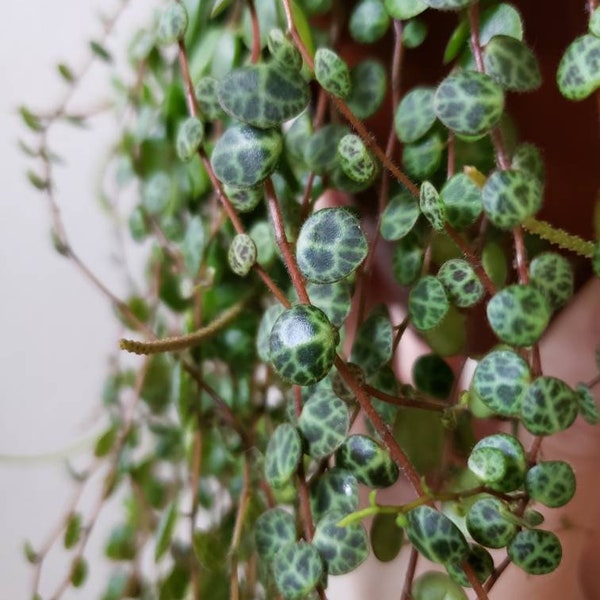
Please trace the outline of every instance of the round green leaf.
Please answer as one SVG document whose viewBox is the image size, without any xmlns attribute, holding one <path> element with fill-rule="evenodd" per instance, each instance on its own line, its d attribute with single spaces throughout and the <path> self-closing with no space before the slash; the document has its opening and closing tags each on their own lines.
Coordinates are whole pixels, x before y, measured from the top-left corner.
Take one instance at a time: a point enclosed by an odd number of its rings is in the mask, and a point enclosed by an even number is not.
<svg viewBox="0 0 600 600">
<path fill-rule="evenodd" d="M 311 486 L 310 492 L 311 508 L 315 522 L 319 522 L 324 515 L 329 512 L 335 512 L 339 514 L 345 515 L 357 510 L 359 503 L 358 482 L 355 476 L 348 470 L 335 467 L 328 470 L 323 474 L 319 476 Z"/>
<path fill-rule="evenodd" d="M 370 530 L 370 539 L 374 554 L 377 559 L 382 562 L 389 562 L 395 559 L 402 547 L 404 537 L 403 533 L 403 529 L 397 526 L 397 515 L 393 514 L 377 513 L 373 519 Z"/>
<path fill-rule="evenodd" d="M 469 226 L 476 221 L 482 211 L 481 191 L 467 175 L 463 173 L 458 173 L 450 178 L 444 185 L 440 192 L 440 197 L 446 209 L 446 216 L 449 223 L 457 229 L 463 229 Z"/>
<path fill-rule="evenodd" d="M 269 355 L 275 369 L 284 379 L 298 385 L 310 385 L 317 382 L 325 377 L 331 368 L 335 357 L 338 335 L 323 312 L 316 307 L 311 305 L 299 304 L 283 312 L 276 320 L 271 331 L 269 342 L 270 346 Z"/>
<path fill-rule="evenodd" d="M 568 302 L 573 295 L 574 287 L 574 276 L 572 268 L 568 260 L 559 254 L 551 252 L 547 252 L 537 256 L 530 262 L 530 276 L 532 285 L 544 293 L 552 310 L 555 310 Z"/>
<path fill-rule="evenodd" d="M 304 9 L 305 13 L 309 16 L 316 14 L 322 14 L 327 12 L 331 10 L 332 6 L 332 0 L 299 0 L 298 4 Z"/>
<path fill-rule="evenodd" d="M 382 215 L 380 231 L 383 238 L 390 241 L 400 239 L 408 234 L 412 229 L 416 223 L 420 214 L 419 205 L 413 196 L 407 191 L 403 191 L 391 198 Z"/>
<path fill-rule="evenodd" d="M 443 573 L 435 571 L 427 571 L 415 579 L 413 583 L 411 597 L 415 600 L 469 600 L 463 589 L 457 584 L 447 575 Z"/>
<path fill-rule="evenodd" d="M 366 119 L 375 114 L 381 106 L 385 97 L 387 85 L 387 81 L 386 70 L 380 62 L 373 60 L 366 60 L 359 63 L 351 69 L 351 92 L 347 99 L 348 106 L 356 117 L 362 120 Z"/>
<path fill-rule="evenodd" d="M 350 435 L 336 452 L 336 466 L 350 471 L 360 483 L 373 488 L 382 488 L 391 486 L 398 479 L 399 473 L 398 467 L 392 460 L 388 453 L 373 439 L 365 435 Z"/>
<path fill-rule="evenodd" d="M 484 62 L 486 72 L 505 89 L 520 92 L 535 90 L 541 85 L 541 75 L 535 54 L 522 41 L 506 35 L 495 35 L 484 49 Z"/>
<path fill-rule="evenodd" d="M 282 548 L 296 541 L 296 523 L 293 515 L 281 508 L 272 508 L 263 513 L 256 521 L 254 528 L 254 538 L 257 552 L 262 560 L 271 560 L 280 552 Z"/>
<path fill-rule="evenodd" d="M 528 573 L 536 575 L 540 575 L 549 573 L 555 570 L 559 565 L 562 559 L 562 549 L 560 541 L 554 533 L 547 531 L 534 529 L 532 530 L 523 530 L 518 533 L 508 547 L 508 555 L 513 563 Z"/>
<path fill-rule="evenodd" d="M 412 232 L 407 235 L 398 241 L 394 250 L 392 261 L 392 268 L 394 276 L 401 285 L 409 285 L 418 279 L 422 268 L 424 256 L 424 251 L 416 235 Z"/>
<path fill-rule="evenodd" d="M 519 488 L 523 482 L 527 465 L 525 452 L 522 445 L 516 437 L 507 434 L 499 433 L 482 438 L 473 448 L 471 456 L 479 454 L 479 456 L 473 464 L 480 473 L 484 467 L 483 460 L 489 458 L 491 465 L 489 472 L 497 472 L 496 466 L 504 470 L 500 480 L 492 480 L 486 481 L 490 487 L 498 491 L 509 492 Z M 504 455 L 505 467 L 500 466 L 496 452 L 483 453 L 484 449 L 498 450 Z"/>
<path fill-rule="evenodd" d="M 255 243 L 249 235 L 245 234 L 238 234 L 233 239 L 228 252 L 228 261 L 231 268 L 237 275 L 243 276 L 247 275 L 255 263 L 257 256 L 257 249 Z"/>
<path fill-rule="evenodd" d="M 519 12 L 513 5 L 506 3 L 502 3 L 488 7 L 482 12 L 480 18 L 480 44 L 485 47 L 494 36 L 501 35 L 510 36 L 519 40 L 523 40 L 523 20 Z"/>
<path fill-rule="evenodd" d="M 63 538 L 63 541 L 65 549 L 72 549 L 79 541 L 81 536 L 82 526 L 81 513 L 76 512 L 71 514 L 67 522 Z"/>
<path fill-rule="evenodd" d="M 420 330 L 426 330 L 431 329 L 440 323 L 448 311 L 449 307 L 449 302 L 442 284 L 436 277 L 428 275 L 421 278 L 410 291 L 408 307 L 408 310 L 411 321 L 416 328 Z"/>
<path fill-rule="evenodd" d="M 326 90 L 336 96 L 341 98 L 345 98 L 349 95 L 351 88 L 350 70 L 344 60 L 340 58 L 338 54 L 327 48 L 319 48 L 316 53 L 314 58 L 315 70 L 315 76 L 320 85 Z"/>
<path fill-rule="evenodd" d="M 481 261 L 483 267 L 486 273 L 496 287 L 504 287 L 508 274 L 508 265 L 506 253 L 501 245 L 496 242 L 490 241 L 485 244 L 482 252 Z"/>
<path fill-rule="evenodd" d="M 538 341 L 545 330 L 551 315 L 551 310 L 542 292 L 530 285 L 515 284 L 505 288 L 493 296 L 487 306 L 487 315 L 489 324 L 498 337 L 504 342 L 517 346 L 530 346 Z"/>
<path fill-rule="evenodd" d="M 361 367 L 367 377 L 375 373 L 392 358 L 393 329 L 388 315 L 383 311 L 375 309 L 361 325 L 356 333 L 350 358 L 351 362 Z"/>
<path fill-rule="evenodd" d="M 223 109 L 231 116 L 247 124 L 263 129 L 267 129 L 277 126 L 301 113 L 307 105 L 310 97 L 308 85 L 297 73 L 282 68 L 276 63 L 267 64 L 261 63 L 232 70 L 220 83 L 218 89 L 218 99 Z"/>
<path fill-rule="evenodd" d="M 502 89 L 486 74 L 465 70 L 449 76 L 438 86 L 434 96 L 434 109 L 437 116 L 444 125 L 456 133 L 466 135 L 481 135 L 490 130 L 499 120 L 502 114 L 504 106 L 504 95 Z"/>
<path fill-rule="evenodd" d="M 312 171 L 318 174 L 324 174 L 332 170 L 337 165 L 337 147 L 340 141 L 349 131 L 346 126 L 335 124 L 331 124 L 323 127 L 314 133 L 309 139 L 304 151 L 304 160 L 308 168 Z"/>
<path fill-rule="evenodd" d="M 557 73 L 557 81 L 559 89 L 566 98 L 572 100 L 581 100 L 591 95 L 600 85 L 600 38 L 590 34 L 586 34 L 575 39 L 566 50 L 560 62 Z"/>
<path fill-rule="evenodd" d="M 435 128 L 430 132 L 415 142 L 405 144 L 402 151 L 402 163 L 408 175 L 415 179 L 424 179 L 433 175 L 439 168 L 441 164 L 446 142 L 440 130 Z"/>
<path fill-rule="evenodd" d="M 398 395 L 398 382 L 395 373 L 389 365 L 385 365 L 366 380 L 371 387 L 395 397 Z M 385 423 L 391 426 L 395 420 L 397 412 L 397 406 L 374 397 L 372 397 L 371 402 L 373 406 Z"/>
<path fill-rule="evenodd" d="M 539 149 L 533 144 L 525 143 L 519 145 L 514 151 L 511 164 L 511 169 L 524 171 L 535 177 L 543 184 L 545 177 L 545 167 L 543 158 Z"/>
<path fill-rule="evenodd" d="M 390 18 L 381 0 L 361 0 L 355 7 L 350 15 L 349 28 L 350 34 L 355 41 L 365 44 L 373 43 L 385 35 L 390 24 Z"/>
<path fill-rule="evenodd" d="M 509 468 L 508 459 L 500 449 L 491 447 L 483 447 L 472 450 L 468 460 L 468 466 L 470 470 L 479 480 L 488 485 L 496 484 L 506 477 Z"/>
<path fill-rule="evenodd" d="M 299 51 L 294 44 L 285 34 L 281 29 L 275 28 L 270 31 L 268 35 L 267 43 L 270 53 L 282 69 L 290 71 L 299 71 L 302 67 L 302 57 Z"/>
<path fill-rule="evenodd" d="M 402 20 L 409 19 L 421 13 L 427 9 L 427 4 L 422 0 L 384 0 L 384 5 L 390 16 L 395 19 Z"/>
<path fill-rule="evenodd" d="M 318 584 L 323 574 L 323 562 L 315 546 L 304 541 L 300 541 L 283 546 L 274 558 L 273 563 L 273 572 L 277 586 L 285 600 L 299 600 L 306 597 Z"/>
<path fill-rule="evenodd" d="M 520 414 L 521 402 L 529 384 L 531 377 L 528 363 L 519 355 L 509 350 L 498 350 L 488 353 L 478 364 L 474 373 L 472 383 L 477 393 L 486 406 L 495 413 L 504 416 L 516 416 Z"/>
<path fill-rule="evenodd" d="M 466 518 L 466 525 L 469 533 L 474 540 L 483 545 L 492 548 L 501 548 L 509 544 L 516 534 L 518 530 L 517 525 L 510 520 L 505 514 L 508 510 L 503 502 L 497 498 L 483 498 L 475 502 L 469 509 Z"/>
<path fill-rule="evenodd" d="M 397 135 L 400 140 L 405 143 L 410 143 L 416 141 L 428 132 L 436 121 L 436 115 L 434 111 L 433 101 L 435 89 L 431 87 L 416 87 L 406 94 L 396 109 L 394 117 L 394 124 Z"/>
<path fill-rule="evenodd" d="M 260 322 L 256 338 L 256 346 L 259 357 L 263 362 L 270 362 L 270 349 L 269 342 L 272 329 L 275 323 L 284 310 L 284 309 L 280 304 L 276 304 L 269 307 L 264 313 Z"/>
<path fill-rule="evenodd" d="M 288 483 L 295 472 L 302 456 L 301 438 L 297 431 L 291 424 L 283 423 L 276 428 L 269 440 L 265 455 L 265 477 L 270 486 L 274 488 L 280 488 L 284 486 Z"/>
<path fill-rule="evenodd" d="M 338 145 L 337 152 L 339 159 L 339 164 L 346 175 L 353 180 L 360 182 L 366 182 L 372 179 L 376 171 L 376 163 L 360 137 L 354 134 L 348 134 L 341 139 Z"/>
<path fill-rule="evenodd" d="M 195 117 L 188 117 L 180 126 L 177 135 L 176 148 L 179 158 L 183 161 L 190 161 L 195 155 L 202 142 L 204 133 L 204 127 L 201 121 Z"/>
<path fill-rule="evenodd" d="M 455 305 L 462 308 L 471 307 L 481 300 L 485 292 L 483 285 L 471 264 L 463 259 L 451 259 L 443 263 L 438 272 L 437 276 L 445 288 L 449 298 Z"/>
<path fill-rule="evenodd" d="M 226 196 L 237 211 L 243 213 L 250 212 L 256 208 L 263 198 L 264 196 L 263 186 L 251 187 L 239 187 L 228 185 L 224 185 L 224 191 Z"/>
<path fill-rule="evenodd" d="M 456 525 L 444 514 L 426 505 L 422 505 L 410 510 L 406 516 L 408 520 L 407 534 L 414 547 L 427 559 L 439 563 L 460 563 L 468 556 L 469 547 L 463 535 Z"/>
<path fill-rule="evenodd" d="M 438 354 L 426 354 L 419 357 L 413 364 L 412 372 L 414 383 L 417 389 L 431 396 L 442 399 L 447 398 L 451 393 L 454 382 L 454 373 L 448 364 Z"/>
<path fill-rule="evenodd" d="M 597 277 L 600 277 L 600 240 L 595 242 L 594 247 L 592 258 L 592 267 L 594 272 Z"/>
<path fill-rule="evenodd" d="M 492 557 L 488 551 L 479 545 L 471 544 L 468 555 L 466 559 L 476 577 L 481 584 L 490 576 L 494 569 L 494 565 Z M 452 580 L 464 587 L 472 587 L 470 581 L 460 563 L 450 563 L 445 565 L 446 569 Z"/>
<path fill-rule="evenodd" d="M 572 425 L 578 413 L 578 399 L 574 391 L 563 381 L 554 377 L 542 376 L 536 379 L 528 388 L 522 400 L 521 413 L 522 422 L 529 431 L 536 435 L 550 435 L 566 429 Z"/>
<path fill-rule="evenodd" d="M 318 391 L 304 404 L 298 424 L 299 429 L 307 443 L 308 454 L 317 459 L 325 458 L 336 450 L 344 441 L 348 432 L 350 421 L 350 417 L 347 404 L 332 392 L 322 392 Z"/>
<path fill-rule="evenodd" d="M 589 424 L 594 425 L 600 422 L 600 411 L 593 394 L 591 390 L 587 385 L 581 383 L 576 386 L 575 390 L 579 405 L 579 412 L 584 420 Z"/>
<path fill-rule="evenodd" d="M 332 283 L 346 277 L 360 266 L 367 255 L 368 245 L 357 218 L 345 208 L 325 208 L 314 213 L 304 223 L 297 238 L 296 254 L 299 268 L 304 276 L 309 280 L 316 283 Z"/>
<path fill-rule="evenodd" d="M 153 174 L 147 182 L 143 185 L 142 192 L 142 206 L 152 215 L 159 215 L 165 212 L 173 196 L 173 183 L 170 177 L 165 173 L 161 171 Z"/>
<path fill-rule="evenodd" d="M 312 542 L 319 552 L 326 566 L 327 572 L 331 575 L 340 575 L 348 573 L 356 568 L 365 561 L 369 554 L 368 541 L 367 535 L 362 524 L 354 523 L 344 527 L 339 527 L 338 523 L 346 514 L 338 512 L 329 512 L 318 522 Z"/>
<path fill-rule="evenodd" d="M 552 508 L 563 506 L 569 502 L 575 494 L 576 488 L 576 482 L 575 475 L 571 467 L 568 463 L 561 461 L 544 461 L 539 463 L 530 469 L 527 474 L 525 483 L 527 492 L 532 499 Z"/>
<path fill-rule="evenodd" d="M 217 142 L 212 152 L 211 161 L 212 166 L 218 179 L 228 185 L 240 187 L 253 187 L 264 180 L 272 174 L 276 167 L 283 148 L 283 141 L 280 133 L 277 129 L 263 130 L 245 125 L 233 125 L 227 129 L 223 135 Z"/>
<path fill-rule="evenodd" d="M 402 44 L 407 48 L 417 48 L 425 41 L 428 30 L 427 24 L 423 21 L 419 19 L 412 19 L 404 24 L 402 40 Z"/>
<path fill-rule="evenodd" d="M 225 114 L 218 100 L 217 92 L 219 83 L 218 80 L 210 76 L 205 76 L 199 79 L 195 87 L 195 93 L 199 109 L 204 116 L 209 120 L 214 121 L 222 118 Z"/>
<path fill-rule="evenodd" d="M 184 38 L 188 24 L 188 15 L 185 6 L 181 3 L 174 0 L 170 0 L 162 10 L 159 16 L 157 31 L 157 41 L 162 45 L 170 45 Z"/>
<path fill-rule="evenodd" d="M 320 284 L 309 282 L 306 287 L 310 299 L 312 304 L 323 311 L 334 326 L 339 328 L 343 325 L 350 311 L 351 305 L 351 286 L 347 281 L 344 280 L 329 284 Z"/>
</svg>

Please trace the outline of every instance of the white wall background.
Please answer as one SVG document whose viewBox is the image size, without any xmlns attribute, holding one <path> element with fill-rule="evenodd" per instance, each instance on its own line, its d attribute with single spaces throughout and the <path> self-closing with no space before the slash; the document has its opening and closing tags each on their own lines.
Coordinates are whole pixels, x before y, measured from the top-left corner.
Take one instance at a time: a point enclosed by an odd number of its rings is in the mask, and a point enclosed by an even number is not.
<svg viewBox="0 0 600 600">
<path fill-rule="evenodd" d="M 86 60 L 88 40 L 100 36 L 98 13 L 112 14 L 120 0 L 29 0 L 25 2 L 4 2 L 0 27 L 0 272 L 3 280 L 0 301 L 0 445 L 0 599 L 29 598 L 32 569 L 23 559 L 22 544 L 27 537 L 36 547 L 48 534 L 63 511 L 72 489 L 65 474 L 64 458 L 54 456 L 58 453 L 76 458 L 88 452 L 91 438 L 102 426 L 97 413 L 108 356 L 115 350 L 117 327 L 108 305 L 70 263 L 53 252 L 49 239 L 49 215 L 44 196 L 34 191 L 23 176 L 29 163 L 17 149 L 18 138 L 30 139 L 16 112 L 20 103 L 41 111 L 54 107 L 66 88 L 54 69 L 58 61 L 66 61 L 75 69 Z M 91 192 L 104 147 L 114 138 L 115 124 L 110 118 L 97 118 L 91 132 L 57 127 L 54 147 L 69 162 L 65 168 L 57 169 L 58 197 L 70 239 L 81 256 L 107 285 L 117 292 L 124 287 L 111 264 L 112 230 L 101 214 Z M 158 1 L 132 0 L 109 46 L 122 49 L 119 41 L 132 24 L 142 24 Z M 72 107 L 86 109 L 96 90 L 104 90 L 107 72 L 101 68 L 94 70 Z M 41 588 L 49 593 L 68 568 L 61 556 L 50 562 Z M 92 568 L 90 583 L 79 595 L 69 591 L 64 598 L 97 597 L 93 592 L 106 573 Z M 100 552 L 100 539 L 89 548 L 92 561 Z"/>
</svg>

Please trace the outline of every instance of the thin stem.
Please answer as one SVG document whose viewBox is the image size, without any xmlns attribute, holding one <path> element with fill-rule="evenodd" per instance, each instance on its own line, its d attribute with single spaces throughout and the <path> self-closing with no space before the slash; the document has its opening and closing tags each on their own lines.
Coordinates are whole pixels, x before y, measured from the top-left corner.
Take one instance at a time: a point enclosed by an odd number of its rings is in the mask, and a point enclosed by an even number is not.
<svg viewBox="0 0 600 600">
<path fill-rule="evenodd" d="M 342 359 L 338 356 L 335 360 L 335 365 L 343 379 L 355 395 L 360 405 L 387 448 L 390 453 L 391 457 L 408 479 L 415 492 L 419 496 L 423 496 L 424 493 L 420 478 L 408 457 L 402 449 L 379 414 L 372 405 L 368 394 L 360 385 L 356 380 L 353 374 Z"/>
<path fill-rule="evenodd" d="M 494 571 L 490 577 L 484 585 L 484 590 L 488 593 L 490 592 L 495 584 L 506 569 L 512 562 L 508 555 L 502 562 Z"/>
<path fill-rule="evenodd" d="M 461 565 L 470 583 L 476 594 L 478 600 L 488 600 L 488 596 L 481 583 L 478 579 L 473 569 L 466 559 Z"/>
<path fill-rule="evenodd" d="M 419 395 L 417 398 L 410 398 L 402 396 L 394 396 L 381 391 L 369 385 L 364 384 L 364 388 L 365 392 L 387 403 L 399 406 L 418 408 L 433 411 L 442 412 L 450 408 L 448 404 L 429 399 Z"/>
<path fill-rule="evenodd" d="M 189 523 L 190 529 L 190 539 L 194 540 L 195 528 L 199 507 L 199 484 L 201 475 L 203 434 L 199 420 L 196 425 L 196 429 L 194 433 L 193 452 L 190 477 L 191 499 L 191 506 Z M 192 585 L 194 592 L 194 600 L 199 600 L 201 586 L 199 564 L 196 555 L 193 551 L 190 558 L 190 566 Z"/>
<path fill-rule="evenodd" d="M 410 600 L 412 596 L 411 592 L 417 564 L 419 556 L 419 552 L 413 547 L 411 547 L 409 560 L 406 571 L 404 583 L 401 596 L 401 600 Z"/>
<path fill-rule="evenodd" d="M 447 222 L 445 226 L 445 231 L 458 247 L 472 266 L 489 295 L 492 296 L 497 292 L 495 286 L 485 271 L 480 261 L 470 247 L 455 229 Z"/>
<path fill-rule="evenodd" d="M 248 454 L 244 456 L 244 462 L 243 485 L 237 509 L 235 524 L 229 553 L 231 562 L 230 567 L 230 600 L 239 600 L 239 584 L 237 572 L 238 561 L 237 557 L 247 510 L 251 497 L 251 466 Z"/>
<path fill-rule="evenodd" d="M 301 303 L 309 304 L 310 300 L 306 291 L 303 277 L 298 268 L 296 260 L 293 254 L 285 232 L 285 225 L 279 202 L 271 179 L 270 178 L 265 181 L 265 187 L 267 198 L 269 211 L 273 225 L 277 244 L 282 254 L 284 262 L 288 270 L 292 283 Z"/>
<path fill-rule="evenodd" d="M 252 27 L 252 38 L 251 59 L 251 63 L 256 64 L 260 59 L 261 50 L 260 31 L 260 25 L 254 0 L 247 0 L 247 3 L 249 10 Z"/>
<path fill-rule="evenodd" d="M 204 340 L 219 332 L 221 330 L 238 316 L 246 306 L 249 298 L 244 298 L 221 313 L 212 322 L 196 331 L 186 335 L 180 336 L 176 336 L 144 342 L 128 339 L 120 339 L 120 348 L 129 352 L 137 354 L 146 355 L 168 352 L 178 352 L 195 346 Z"/>
</svg>

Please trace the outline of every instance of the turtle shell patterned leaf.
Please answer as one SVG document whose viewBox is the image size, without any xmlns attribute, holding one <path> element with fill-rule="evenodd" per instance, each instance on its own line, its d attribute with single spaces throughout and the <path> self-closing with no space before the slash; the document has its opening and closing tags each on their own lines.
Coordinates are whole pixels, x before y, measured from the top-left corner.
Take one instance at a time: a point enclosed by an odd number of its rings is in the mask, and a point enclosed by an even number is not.
<svg viewBox="0 0 600 600">
<path fill-rule="evenodd" d="M 290 513 L 281 508 L 274 508 L 266 511 L 258 518 L 254 526 L 254 537 L 257 550 L 260 557 L 264 560 L 271 560 L 285 546 L 296 541 L 296 526 L 294 516 Z"/>
<path fill-rule="evenodd" d="M 515 284 L 503 289 L 492 297 L 487 306 L 487 315 L 489 324 L 498 337 L 505 342 L 517 346 L 529 346 L 537 342 L 545 330 L 551 315 L 551 311 L 547 301 L 542 292 L 531 285 Z"/>
<path fill-rule="evenodd" d="M 576 482 L 575 475 L 571 467 L 568 463 L 561 461 L 542 461 L 530 469 L 527 474 L 525 482 L 526 490 L 531 498 L 549 507 L 553 508 L 563 506 L 569 502 L 574 495 L 576 490 Z"/>
<path fill-rule="evenodd" d="M 504 107 L 504 95 L 502 89 L 487 74 L 464 70 L 449 76 L 441 82 L 435 93 L 434 100 L 434 109 L 437 116 L 444 125 L 456 133 L 464 135 L 480 135 L 486 133 L 500 120 Z"/>
<path fill-rule="evenodd" d="M 273 561 L 273 572 L 277 586 L 285 600 L 299 600 L 306 597 L 319 583 L 323 574 L 323 563 L 318 551 L 315 546 L 304 541 L 299 541 L 287 545 L 280 549 Z"/>
<path fill-rule="evenodd" d="M 600 38 L 590 34 L 585 34 L 575 39 L 566 50 L 560 62 L 557 73 L 557 81 L 559 89 L 566 98 L 572 100 L 581 100 L 591 95 L 600 85 Z"/>
<path fill-rule="evenodd" d="M 466 517 L 466 526 L 469 533 L 474 540 L 483 545 L 492 548 L 501 548 L 507 546 L 517 533 L 518 529 L 517 525 L 504 515 L 508 510 L 505 504 L 499 498 L 484 498 L 476 501 L 470 508 Z"/>
<path fill-rule="evenodd" d="M 389 487 L 398 479 L 399 473 L 398 467 L 392 460 L 387 451 L 380 446 L 375 440 L 365 435 L 356 434 L 348 437 L 336 453 L 336 466 L 348 470 L 353 473 L 359 482 L 370 487 L 377 488 Z"/>
<path fill-rule="evenodd" d="M 559 565 L 562 559 L 562 547 L 559 539 L 553 532 L 536 529 L 524 530 L 519 532 L 508 547 L 508 555 L 513 563 L 528 573 L 536 575 L 540 575 L 549 573 L 555 570 Z"/>
<path fill-rule="evenodd" d="M 298 424 L 299 429 L 307 443 L 308 454 L 317 459 L 325 458 L 336 450 L 344 441 L 348 432 L 350 421 L 349 409 L 346 403 L 332 392 L 324 392 L 318 391 L 304 404 Z"/>
<path fill-rule="evenodd" d="M 245 125 L 233 125 L 227 129 L 217 142 L 212 152 L 211 163 L 217 177 L 222 182 L 229 185 L 241 187 L 254 187 L 272 174 L 276 167 L 283 148 L 283 142 L 281 134 L 276 129 L 264 130 Z"/>
<path fill-rule="evenodd" d="M 310 498 L 311 508 L 315 522 L 318 523 L 325 513 L 333 511 L 344 516 L 357 510 L 359 503 L 358 480 L 349 470 L 335 467 L 317 477 L 311 485 L 310 492 Z"/>
<path fill-rule="evenodd" d="M 411 321 L 416 328 L 420 330 L 426 330 L 431 329 L 440 323 L 448 311 L 449 307 L 449 302 L 443 286 L 439 279 L 430 275 L 426 275 L 419 280 L 411 289 L 409 297 L 408 310 Z"/>
<path fill-rule="evenodd" d="M 474 373 L 472 383 L 477 393 L 485 404 L 489 408 L 495 413 L 504 416 L 518 416 L 520 412 L 522 399 L 531 380 L 530 370 L 528 364 L 521 356 L 510 350 L 495 350 L 486 355 L 478 364 Z"/>
<path fill-rule="evenodd" d="M 325 208 L 314 213 L 306 220 L 302 227 L 297 240 L 296 250 L 298 265 L 303 275 L 310 281 L 316 283 L 332 283 L 346 277 L 356 269 L 366 257 L 368 249 L 367 241 L 361 229 L 358 219 L 345 208 Z"/>
<path fill-rule="evenodd" d="M 284 379 L 298 385 L 310 385 L 323 379 L 331 369 L 334 360 L 339 336 L 323 312 L 315 306 L 300 304 L 284 311 L 276 320 L 271 331 L 269 342 L 269 355 L 275 369 Z"/>
<path fill-rule="evenodd" d="M 277 427 L 268 443 L 265 456 L 265 476 L 270 486 L 274 488 L 280 488 L 284 486 L 288 483 L 295 472 L 302 455 L 301 439 L 296 429 L 291 425 L 287 423 L 283 423 Z"/>
<path fill-rule="evenodd" d="M 235 69 L 225 76 L 218 85 L 218 98 L 223 110 L 231 116 L 245 123 L 261 129 L 270 129 L 300 114 L 308 104 L 310 94 L 308 85 L 295 71 L 284 69 L 276 63 L 262 63 Z"/>
<path fill-rule="evenodd" d="M 439 563 L 461 563 L 467 556 L 470 549 L 464 536 L 455 524 L 444 514 L 428 506 L 422 505 L 409 511 L 406 516 L 408 520 L 407 534 L 414 547 L 427 559 Z"/>
<path fill-rule="evenodd" d="M 550 435 L 566 429 L 572 425 L 578 413 L 578 398 L 574 391 L 563 381 L 557 378 L 548 376 L 540 376 L 528 388 L 522 400 L 521 411 L 522 421 L 527 430 L 536 435 Z"/>
<path fill-rule="evenodd" d="M 337 523 L 346 515 L 338 512 L 329 512 L 318 522 L 312 542 L 319 552 L 326 565 L 327 572 L 331 575 L 342 575 L 355 569 L 367 559 L 369 553 L 368 540 L 366 532 L 362 524 L 356 523 L 340 528 Z"/>
</svg>

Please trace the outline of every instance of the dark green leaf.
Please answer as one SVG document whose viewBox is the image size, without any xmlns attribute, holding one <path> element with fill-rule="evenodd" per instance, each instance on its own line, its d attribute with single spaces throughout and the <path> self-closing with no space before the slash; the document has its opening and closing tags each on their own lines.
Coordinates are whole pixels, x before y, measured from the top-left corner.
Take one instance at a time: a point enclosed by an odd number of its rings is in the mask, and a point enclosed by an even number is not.
<svg viewBox="0 0 600 600">
<path fill-rule="evenodd" d="M 103 45 L 96 41 L 91 40 L 89 44 L 91 51 L 95 55 L 104 62 L 111 63 L 113 59 L 111 55 L 108 51 Z"/>
<path fill-rule="evenodd" d="M 170 546 L 178 517 L 178 500 L 175 499 L 163 510 L 156 531 L 156 543 L 154 555 L 154 561 L 158 563 Z"/>
</svg>

